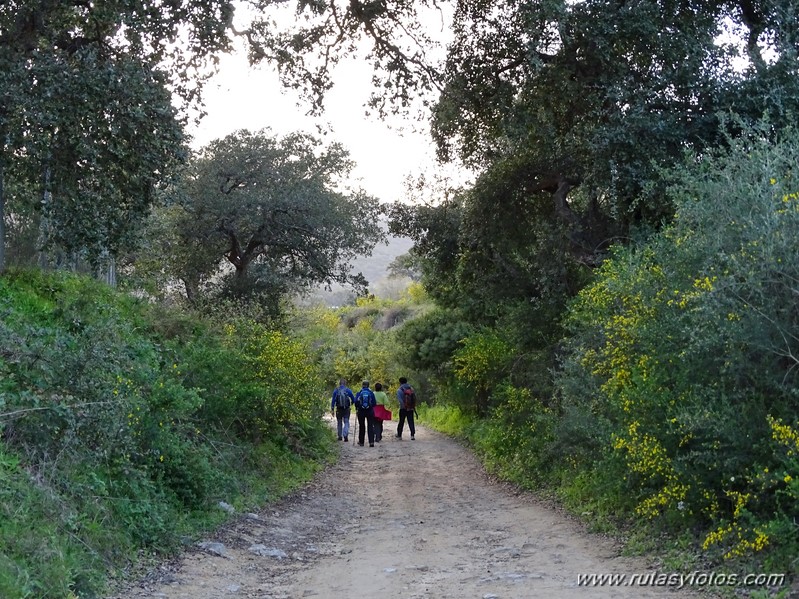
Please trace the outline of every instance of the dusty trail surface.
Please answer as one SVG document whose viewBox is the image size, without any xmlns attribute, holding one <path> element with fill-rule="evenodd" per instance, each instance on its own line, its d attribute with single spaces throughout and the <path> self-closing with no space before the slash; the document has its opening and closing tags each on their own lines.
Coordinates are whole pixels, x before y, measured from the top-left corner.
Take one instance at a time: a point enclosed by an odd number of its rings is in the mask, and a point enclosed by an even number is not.
<svg viewBox="0 0 799 599">
<path fill-rule="evenodd" d="M 386 599 L 411 599 L 650 598 L 695 596 L 686 589 L 648 586 L 577 586 L 578 574 L 633 574 L 654 571 L 645 562 L 619 557 L 613 542 L 585 532 L 578 524 L 554 510 L 489 478 L 469 451 L 445 436 L 417 426 L 416 441 L 394 439 L 395 423 L 387 423 L 384 440 L 373 448 L 341 441 L 341 459 L 296 495 L 259 513 L 242 516 L 173 563 L 163 566 L 114 599 L 218 599 L 222 598 L 271 599 L 367 597 Z"/>
</svg>

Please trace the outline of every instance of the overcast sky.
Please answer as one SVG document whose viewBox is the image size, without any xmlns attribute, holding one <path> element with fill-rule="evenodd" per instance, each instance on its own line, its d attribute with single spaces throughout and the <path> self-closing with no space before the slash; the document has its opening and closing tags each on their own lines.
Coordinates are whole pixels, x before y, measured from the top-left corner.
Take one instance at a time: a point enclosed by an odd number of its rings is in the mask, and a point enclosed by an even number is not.
<svg viewBox="0 0 799 599">
<path fill-rule="evenodd" d="M 305 116 L 305 110 L 296 105 L 297 97 L 281 89 L 276 72 L 268 67 L 250 68 L 244 55 L 229 55 L 222 58 L 219 74 L 207 84 L 205 92 L 207 115 L 198 126 L 192 126 L 189 132 L 194 138 L 193 147 L 199 147 L 239 129 L 257 130 L 268 127 L 280 135 L 302 130 L 318 135 L 316 124 L 329 124 L 333 130 L 326 139 L 343 143 L 357 165 L 354 174 L 364 189 L 386 203 L 402 199 L 405 177 L 433 164 L 433 150 L 428 136 L 426 123 L 395 120 L 392 127 L 374 117 L 366 117 L 364 106 L 370 91 L 371 69 L 366 63 L 350 61 L 337 66 L 335 87 L 326 98 L 326 113 L 320 120 Z"/>
</svg>

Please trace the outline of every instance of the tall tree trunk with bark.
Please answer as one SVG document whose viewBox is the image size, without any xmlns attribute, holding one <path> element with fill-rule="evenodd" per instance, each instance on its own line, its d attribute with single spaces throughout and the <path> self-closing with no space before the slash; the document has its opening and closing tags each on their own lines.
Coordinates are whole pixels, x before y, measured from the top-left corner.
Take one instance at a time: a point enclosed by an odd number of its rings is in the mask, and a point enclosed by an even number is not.
<svg viewBox="0 0 799 599">
<path fill-rule="evenodd" d="M 4 273 L 6 264 L 5 251 L 6 236 L 5 225 L 5 206 L 4 183 L 4 174 L 5 176 L 4 162 L 2 158 L 0 158 L 0 275 Z"/>
</svg>

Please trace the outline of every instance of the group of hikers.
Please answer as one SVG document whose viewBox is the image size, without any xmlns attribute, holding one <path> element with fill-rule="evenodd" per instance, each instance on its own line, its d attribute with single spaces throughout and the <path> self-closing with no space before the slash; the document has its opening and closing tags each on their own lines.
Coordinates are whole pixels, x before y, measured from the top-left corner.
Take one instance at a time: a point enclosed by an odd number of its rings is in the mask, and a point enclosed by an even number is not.
<svg viewBox="0 0 799 599">
<path fill-rule="evenodd" d="M 358 425 L 358 445 L 363 447 L 366 435 L 370 448 L 383 439 L 383 415 L 386 411 L 381 408 L 386 404 L 388 397 L 381 383 L 375 383 L 375 390 L 371 391 L 369 381 L 363 381 L 361 389 L 355 394 L 347 385 L 346 379 L 341 378 L 338 386 L 333 391 L 331 403 L 331 413 L 336 417 L 338 440 L 348 442 L 350 423 L 351 407 L 355 406 Z M 405 377 L 399 377 L 400 385 L 396 393 L 399 404 L 399 421 L 395 437 L 401 441 L 406 419 L 412 440 L 415 440 L 415 431 L 414 416 L 416 404 L 416 393 Z"/>
</svg>

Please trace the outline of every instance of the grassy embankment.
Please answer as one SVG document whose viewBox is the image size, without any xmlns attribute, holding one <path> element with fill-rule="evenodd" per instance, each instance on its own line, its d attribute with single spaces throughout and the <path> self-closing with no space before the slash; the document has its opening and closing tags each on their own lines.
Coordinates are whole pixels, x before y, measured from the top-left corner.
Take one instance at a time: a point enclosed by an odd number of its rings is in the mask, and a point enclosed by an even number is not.
<svg viewBox="0 0 799 599">
<path fill-rule="evenodd" d="M 86 279 L 67 275 L 12 271 L 0 279 L 0 595 L 5 599 L 84 597 L 100 596 L 113 582 L 155 557 L 172 553 L 231 516 L 219 507 L 221 500 L 244 512 L 286 494 L 307 479 L 329 458 L 332 437 L 318 417 L 323 409 L 318 377 L 301 344 L 248 318 L 207 317 L 152 305 Z"/>
</svg>

